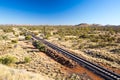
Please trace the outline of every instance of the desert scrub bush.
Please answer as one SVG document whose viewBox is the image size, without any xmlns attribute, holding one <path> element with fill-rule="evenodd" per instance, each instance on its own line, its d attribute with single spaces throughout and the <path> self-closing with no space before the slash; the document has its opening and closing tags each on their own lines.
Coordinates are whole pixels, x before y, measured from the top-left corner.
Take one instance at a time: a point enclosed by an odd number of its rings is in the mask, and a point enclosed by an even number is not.
<svg viewBox="0 0 120 80">
<path fill-rule="evenodd" d="M 1 57 L 0 59 L 0 63 L 7 65 L 12 64 L 16 62 L 16 58 L 11 56 L 4 56 L 6 57 Z"/>
<path fill-rule="evenodd" d="M 14 35 L 17 37 L 19 37 L 19 35 L 17 34 Z"/>
<path fill-rule="evenodd" d="M 15 40 L 11 40 L 12 43 L 17 43 L 19 41 Z"/>
<path fill-rule="evenodd" d="M 30 35 L 26 35 L 25 38 L 25 40 L 29 40 L 33 37 Z"/>
<path fill-rule="evenodd" d="M 33 44 L 38 50 L 39 48 L 39 51 L 44 52 L 45 52 L 45 45 L 42 43 L 38 41 L 34 41 Z"/>
<path fill-rule="evenodd" d="M 99 35 L 99 37 L 97 37 L 105 42 L 111 42 L 115 41 L 116 38 L 115 37 L 111 37 L 111 35 L 107 34 L 103 35 Z"/>
<path fill-rule="evenodd" d="M 76 74 L 72 74 L 71 76 L 70 74 L 69 80 L 81 80 L 80 76 Z"/>
<path fill-rule="evenodd" d="M 64 38 L 65 41 L 71 40 L 68 38 Z"/>
<path fill-rule="evenodd" d="M 23 34 L 25 37 L 26 33 L 24 32 L 20 32 L 21 37 Z"/>
<path fill-rule="evenodd" d="M 100 43 L 96 45 L 89 45 L 88 49 L 89 48 L 102 48 L 107 46 L 107 44 L 105 43 Z"/>
<path fill-rule="evenodd" d="M 120 43 L 120 38 L 118 38 L 117 41 L 117 43 Z"/>
<path fill-rule="evenodd" d="M 111 42 L 107 43 L 102 42 L 95 45 L 92 45 L 92 44 L 87 47 L 90 48 L 101 48 L 109 46 L 117 46 L 117 44 L 113 43 L 109 43 Z"/>
<path fill-rule="evenodd" d="M 12 27 L 5 27 L 3 28 L 2 28 L 5 33 L 14 32 Z"/>
<path fill-rule="evenodd" d="M 110 52 L 119 53 L 120 53 L 120 49 L 114 49 L 110 50 Z"/>
<path fill-rule="evenodd" d="M 1 39 L 4 40 L 8 40 L 9 39 L 8 36 L 4 35 L 0 35 Z"/>
<path fill-rule="evenodd" d="M 87 34 L 82 34 L 78 37 L 81 38 L 88 38 L 91 37 Z"/>
<path fill-rule="evenodd" d="M 85 49 L 84 44 L 82 44 L 78 46 L 78 49 L 84 49 L 84 47 Z"/>
<path fill-rule="evenodd" d="M 93 42 L 99 42 L 99 39 L 95 38 L 91 38 L 89 39 Z"/>
<path fill-rule="evenodd" d="M 31 58 L 29 57 L 25 57 L 24 60 L 25 63 L 29 63 L 31 60 Z"/>
</svg>

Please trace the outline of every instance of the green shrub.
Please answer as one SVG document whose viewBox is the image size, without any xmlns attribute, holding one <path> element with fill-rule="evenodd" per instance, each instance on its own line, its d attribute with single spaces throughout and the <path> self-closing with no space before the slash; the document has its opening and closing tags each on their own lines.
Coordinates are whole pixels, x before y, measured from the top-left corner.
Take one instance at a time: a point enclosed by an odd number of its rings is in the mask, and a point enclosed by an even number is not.
<svg viewBox="0 0 120 80">
<path fill-rule="evenodd" d="M 17 34 L 14 36 L 18 37 L 20 35 Z"/>
<path fill-rule="evenodd" d="M 43 43 L 36 41 L 34 43 L 33 41 L 33 45 L 38 49 L 40 50 L 38 51 L 45 52 L 45 45 Z"/>
<path fill-rule="evenodd" d="M 1 57 L 0 59 L 0 63 L 8 65 L 16 62 L 16 58 L 15 57 L 7 56 L 5 57 Z"/>
<path fill-rule="evenodd" d="M 84 48 L 84 44 L 80 44 L 82 45 L 79 45 L 78 49 L 83 49 Z"/>
<path fill-rule="evenodd" d="M 3 30 L 5 33 L 14 32 L 12 27 L 4 27 Z"/>
<path fill-rule="evenodd" d="M 23 34 L 25 37 L 26 33 L 24 32 L 20 32 L 21 37 Z"/>
<path fill-rule="evenodd" d="M 25 63 L 29 63 L 31 60 L 31 58 L 29 57 L 25 57 L 24 60 Z"/>
<path fill-rule="evenodd" d="M 98 43 L 100 44 L 93 45 L 89 45 L 88 49 L 89 48 L 102 48 L 108 46 L 117 46 L 117 44 L 109 43 Z"/>
<path fill-rule="evenodd" d="M 110 50 L 110 52 L 119 53 L 120 55 L 120 49 L 114 49 Z"/>
<path fill-rule="evenodd" d="M 93 42 L 99 42 L 99 39 L 97 38 L 91 38 L 89 39 Z"/>
<path fill-rule="evenodd" d="M 15 40 L 10 41 L 13 43 L 17 43 L 19 41 Z"/>
<path fill-rule="evenodd" d="M 30 35 L 26 35 L 25 38 L 27 40 L 29 40 L 33 37 Z"/>
<path fill-rule="evenodd" d="M 41 45 L 39 49 L 42 53 L 43 52 L 45 51 L 45 46 L 43 45 Z"/>
<path fill-rule="evenodd" d="M 87 38 L 91 37 L 87 34 L 83 34 L 78 37 L 80 38 Z"/>
</svg>

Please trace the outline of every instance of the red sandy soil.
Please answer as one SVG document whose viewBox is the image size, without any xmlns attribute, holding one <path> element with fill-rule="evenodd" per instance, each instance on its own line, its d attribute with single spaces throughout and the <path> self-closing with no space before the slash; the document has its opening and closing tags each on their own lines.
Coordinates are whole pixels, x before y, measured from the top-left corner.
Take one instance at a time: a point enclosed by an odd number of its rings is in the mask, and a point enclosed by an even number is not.
<svg viewBox="0 0 120 80">
<path fill-rule="evenodd" d="M 79 65 L 75 65 L 77 66 L 73 68 L 65 68 L 63 69 L 69 73 L 84 74 L 82 73 L 84 73 L 88 75 L 89 76 L 91 76 L 89 77 L 93 79 L 91 80 L 104 80 L 102 78 L 92 72 L 85 68 Z"/>
<path fill-rule="evenodd" d="M 73 68 L 69 68 L 64 66 L 60 67 L 60 70 L 63 72 L 70 74 L 77 73 L 75 74 L 80 74 L 80 75 L 84 73 L 88 75 L 92 80 L 103 80 L 103 79 L 91 71 L 90 71 L 87 69 L 79 65 L 77 65 Z M 41 53 L 40 52 L 40 56 L 46 57 L 50 57 L 46 55 L 47 54 Z M 56 60 L 55 62 L 53 59 L 49 61 L 52 62 L 54 62 L 52 63 L 56 62 Z"/>
<path fill-rule="evenodd" d="M 64 66 L 63 67 L 62 66 L 60 70 L 69 74 L 76 73 L 76 74 L 80 74 L 80 75 L 84 73 L 88 75 L 88 77 L 89 75 L 91 79 L 92 78 L 94 80 L 103 80 L 103 79 L 91 71 L 90 71 L 87 69 L 79 65 L 77 65 L 73 68 L 69 68 Z M 32 44 L 24 42 L 19 42 L 22 43 L 22 46 L 32 48 L 34 49 L 34 46 Z M 47 57 L 48 57 L 46 54 L 42 53 L 40 53 L 40 56 Z M 54 62 L 54 60 L 49 61 L 52 62 Z"/>
<path fill-rule="evenodd" d="M 105 68 L 114 72 L 118 74 L 120 74 L 120 69 L 115 68 L 111 67 L 108 65 L 107 65 L 100 63 L 99 65 L 103 66 Z"/>
</svg>

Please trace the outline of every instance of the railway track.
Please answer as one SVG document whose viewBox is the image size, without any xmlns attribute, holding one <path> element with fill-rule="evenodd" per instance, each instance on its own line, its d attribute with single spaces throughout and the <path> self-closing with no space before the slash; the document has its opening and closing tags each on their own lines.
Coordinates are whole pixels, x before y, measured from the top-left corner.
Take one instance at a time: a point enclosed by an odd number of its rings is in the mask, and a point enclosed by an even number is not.
<svg viewBox="0 0 120 80">
<path fill-rule="evenodd" d="M 84 65 L 84 67 L 90 70 L 103 78 L 105 79 L 103 80 L 120 80 L 120 75 L 113 72 L 104 68 L 99 65 L 93 63 L 84 59 L 77 56 L 72 53 L 57 46 L 49 42 L 39 38 L 33 35 L 32 36 L 33 38 L 42 42 L 46 45 L 57 51 L 62 54 L 66 56 L 67 57 L 68 57 L 76 62 L 81 65 Z"/>
</svg>

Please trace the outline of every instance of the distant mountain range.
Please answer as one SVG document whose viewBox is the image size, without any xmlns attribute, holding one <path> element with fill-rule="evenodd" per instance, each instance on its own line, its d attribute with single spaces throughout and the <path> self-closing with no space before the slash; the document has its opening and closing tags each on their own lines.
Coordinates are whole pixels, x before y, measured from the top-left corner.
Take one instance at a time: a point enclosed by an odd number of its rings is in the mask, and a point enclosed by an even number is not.
<svg viewBox="0 0 120 80">
<path fill-rule="evenodd" d="M 103 26 L 107 26 L 105 27 L 112 26 L 120 26 L 120 25 L 107 25 L 95 24 L 82 23 L 75 25 L 38 25 L 26 24 L 0 24 L 0 26 L 77 26 L 84 27 L 88 27 L 95 26 L 93 27 L 97 26 L 95 27 Z"/>
<path fill-rule="evenodd" d="M 89 24 L 85 23 L 81 23 L 74 26 L 88 27 L 89 25 L 90 27 L 92 26 L 96 27 L 103 26 L 109 27 L 107 26 L 120 26 L 120 25 L 107 25 L 95 24 Z"/>
</svg>

